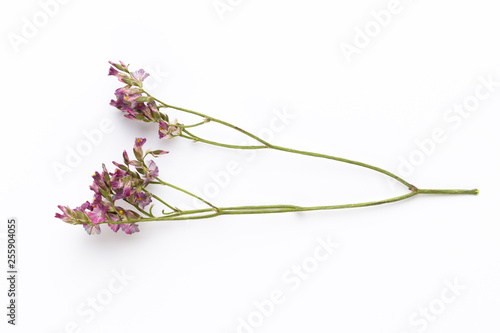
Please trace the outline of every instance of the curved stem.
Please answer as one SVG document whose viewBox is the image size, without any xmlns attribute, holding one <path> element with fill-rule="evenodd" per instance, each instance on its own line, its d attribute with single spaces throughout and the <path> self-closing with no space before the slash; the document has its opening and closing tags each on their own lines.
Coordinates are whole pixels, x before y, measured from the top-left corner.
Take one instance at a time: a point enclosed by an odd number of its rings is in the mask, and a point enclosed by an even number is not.
<svg viewBox="0 0 500 333">
<path fill-rule="evenodd" d="M 200 126 L 206 123 L 206 121 L 201 121 L 203 122 L 195 123 L 197 124 L 187 125 L 178 124 L 174 125 L 177 127 L 184 128 L 190 128 Z"/>
<path fill-rule="evenodd" d="M 222 120 L 216 118 L 210 117 L 204 114 L 191 110 L 183 108 L 170 105 L 167 104 L 154 97 L 145 91 L 143 92 L 159 103 L 165 106 L 165 107 L 174 109 L 195 115 L 202 117 L 209 120 L 209 121 L 213 121 L 234 129 L 250 137 L 266 146 L 270 145 L 267 142 L 253 134 L 240 128 Z"/>
<path fill-rule="evenodd" d="M 160 202 L 164 205 L 171 209 L 173 212 L 177 212 L 179 210 L 170 205 L 160 198 L 154 194 L 144 189 L 143 190 L 147 193 L 148 193 L 154 198 Z"/>
<path fill-rule="evenodd" d="M 235 145 L 220 143 L 204 139 L 192 134 L 186 130 L 182 131 L 189 135 L 187 136 L 182 134 L 178 136 L 188 139 L 192 139 L 192 140 L 201 142 L 216 146 L 235 149 L 258 149 L 269 148 L 266 146 L 245 146 Z"/>
<path fill-rule="evenodd" d="M 142 209 L 136 204 L 132 203 L 130 200 L 126 199 L 124 199 L 124 201 L 135 207 L 139 212 L 143 213 L 143 214 L 152 218 L 155 216 L 147 212 Z"/>
<path fill-rule="evenodd" d="M 220 209 L 218 208 L 202 198 L 188 191 L 171 184 L 165 182 L 158 178 L 156 178 L 156 181 L 163 185 L 170 187 L 189 195 L 199 200 L 204 203 L 213 208 L 213 210 L 217 211 Z"/>
<path fill-rule="evenodd" d="M 419 194 L 418 192 L 410 192 L 400 196 L 382 200 L 352 204 L 351 204 L 316 206 L 305 207 L 290 205 L 277 205 L 255 206 L 223 207 L 221 207 L 214 213 L 212 209 L 206 209 L 183 211 L 173 215 L 150 218 L 146 218 L 128 221 L 127 223 L 134 222 L 167 221 L 172 221 L 198 219 L 204 219 L 222 215 L 238 215 L 261 214 L 277 213 L 298 212 L 310 211 L 329 210 L 365 207 L 385 204 L 399 201 L 407 199 Z M 119 224 L 122 222 L 114 222 L 111 224 Z M 201 213 L 209 213 L 211 214 L 199 215 Z"/>
<path fill-rule="evenodd" d="M 252 138 L 260 143 L 264 146 L 259 148 L 266 148 L 304 155 L 334 160 L 345 163 L 351 164 L 370 169 L 388 176 L 396 180 L 404 185 L 411 190 L 414 186 L 400 177 L 384 169 L 365 163 L 353 160 L 333 156 L 329 155 L 299 150 L 273 145 L 251 133 L 231 124 L 216 118 L 210 117 L 204 114 L 191 110 L 170 105 L 167 104 L 145 92 L 150 97 L 166 107 L 174 109 L 199 116 L 214 122 L 218 123 L 236 130 Z M 254 146 L 244 146 L 228 145 L 203 139 L 202 139 L 187 132 L 186 133 L 198 141 L 206 143 L 229 148 L 246 149 L 258 149 Z"/>
<path fill-rule="evenodd" d="M 142 222 L 161 221 L 177 221 L 184 220 L 205 219 L 223 215 L 239 215 L 264 214 L 328 210 L 367 207 L 391 203 L 404 200 L 420 194 L 439 194 L 470 195 L 478 195 L 478 189 L 468 190 L 461 190 L 419 189 L 413 186 L 410 193 L 382 200 L 358 203 L 350 204 L 333 205 L 313 206 L 305 207 L 293 205 L 263 205 L 245 206 L 223 207 L 216 207 L 199 197 L 189 192 L 171 184 L 169 184 L 157 178 L 157 181 L 150 183 L 155 184 L 160 184 L 168 186 L 190 195 L 212 207 L 213 208 L 181 211 L 177 210 L 160 217 L 155 217 L 148 213 L 150 217 L 133 220 L 121 221 L 116 222 L 106 221 L 101 223 L 117 224 Z M 163 201 L 156 196 L 153 197 L 163 203 Z"/>
</svg>

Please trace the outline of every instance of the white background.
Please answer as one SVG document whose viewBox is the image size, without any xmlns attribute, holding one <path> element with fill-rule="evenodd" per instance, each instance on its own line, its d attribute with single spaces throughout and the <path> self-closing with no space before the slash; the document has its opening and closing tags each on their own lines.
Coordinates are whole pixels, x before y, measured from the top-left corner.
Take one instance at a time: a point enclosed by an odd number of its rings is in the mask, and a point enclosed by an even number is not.
<svg viewBox="0 0 500 333">
<path fill-rule="evenodd" d="M 1 272 L 6 272 L 6 221 L 11 215 L 18 218 L 19 275 L 18 326 L 6 325 L 7 279 L 1 278 L 1 332 L 240 332 L 498 332 L 500 303 L 499 180 L 499 85 L 481 89 L 481 78 L 500 82 L 499 12 L 492 1 L 402 0 L 388 23 L 379 30 L 373 14 L 391 6 L 389 1 L 262 1 L 71 1 L 44 6 L 34 0 L 2 2 L 0 18 L 2 32 L 1 209 Z M 224 217 L 188 222 L 158 222 L 141 226 L 141 232 L 131 236 L 104 228 L 100 236 L 88 236 L 80 226 L 70 226 L 53 217 L 59 204 L 76 207 L 91 197 L 91 175 L 105 163 L 120 159 L 124 148 L 130 152 L 135 136 L 147 137 L 146 147 L 171 151 L 157 161 L 163 179 L 200 193 L 217 205 L 288 203 L 307 205 L 350 203 L 381 199 L 407 193 L 383 175 L 354 166 L 263 150 L 254 156 L 177 139 L 159 141 L 154 125 L 128 120 L 108 104 L 120 82 L 107 76 L 108 60 L 129 62 L 132 69 L 146 68 L 155 74 L 145 82 L 152 93 L 167 102 L 224 119 L 253 132 L 272 136 L 272 143 L 364 161 L 398 173 L 421 188 L 479 188 L 479 196 L 420 196 L 394 204 L 353 210 L 274 215 Z M 66 164 L 69 152 L 89 143 L 83 132 L 101 131 L 88 152 L 59 178 L 53 165 Z M 340 46 L 352 45 L 367 26 L 373 35 L 348 60 Z M 465 116 L 449 113 L 458 104 L 474 101 L 476 91 L 489 95 Z M 241 142 L 240 137 L 215 126 L 201 133 L 230 142 Z M 321 241 L 339 244 L 330 255 L 322 249 L 321 263 L 313 256 Z M 187 208 L 194 203 L 184 196 L 172 196 L 174 204 Z M 283 293 L 280 304 L 269 306 L 272 291 Z M 300 278 L 289 270 L 304 265 L 309 272 Z M 238 174 L 225 177 L 227 164 L 237 164 Z M 436 128 L 442 132 L 440 142 L 428 143 Z M 105 134 L 99 127 L 103 120 L 113 127 Z M 120 283 L 114 276 L 124 272 L 130 279 Z M 232 9 L 218 13 L 216 3 Z M 276 118 L 277 113 L 293 114 L 288 118 Z M 35 23 L 39 26 L 34 32 L 25 26 Z M 181 123 L 193 119 L 178 114 Z M 96 298 L 98 311 L 88 305 Z M 459 290 L 450 289 L 449 284 L 460 284 Z"/>
</svg>

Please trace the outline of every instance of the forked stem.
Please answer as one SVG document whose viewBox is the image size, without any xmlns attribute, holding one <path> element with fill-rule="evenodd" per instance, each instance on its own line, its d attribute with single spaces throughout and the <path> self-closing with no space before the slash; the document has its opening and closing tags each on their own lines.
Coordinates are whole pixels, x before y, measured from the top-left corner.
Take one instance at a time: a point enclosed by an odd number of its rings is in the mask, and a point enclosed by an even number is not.
<svg viewBox="0 0 500 333">
<path fill-rule="evenodd" d="M 180 210 L 170 205 L 155 195 L 152 196 L 173 211 L 159 217 L 155 217 L 141 210 L 147 217 L 134 220 L 128 220 L 127 223 L 135 222 L 168 221 L 198 219 L 204 219 L 224 215 L 239 215 L 297 212 L 342 209 L 365 207 L 391 203 L 408 199 L 420 194 L 477 195 L 478 189 L 467 190 L 457 189 L 420 189 L 398 176 L 384 169 L 366 163 L 334 156 L 289 148 L 274 145 L 245 130 L 226 122 L 195 111 L 166 104 L 146 92 L 145 93 L 151 98 L 160 104 L 160 108 L 170 108 L 202 117 L 203 121 L 189 126 L 179 125 L 180 130 L 180 137 L 212 145 L 233 149 L 269 149 L 319 158 L 333 160 L 358 166 L 372 170 L 392 178 L 407 187 L 410 192 L 393 198 L 367 202 L 350 204 L 315 206 L 304 207 L 293 205 L 269 205 L 225 207 L 217 207 L 204 199 L 188 191 L 157 178 L 150 184 L 161 184 L 182 192 L 206 204 L 209 208 L 186 210 Z M 186 128 L 198 127 L 210 122 L 215 122 L 235 130 L 251 138 L 260 144 L 257 145 L 235 145 L 212 141 L 199 137 Z M 124 221 L 115 222 L 105 222 L 116 225 Z"/>
</svg>

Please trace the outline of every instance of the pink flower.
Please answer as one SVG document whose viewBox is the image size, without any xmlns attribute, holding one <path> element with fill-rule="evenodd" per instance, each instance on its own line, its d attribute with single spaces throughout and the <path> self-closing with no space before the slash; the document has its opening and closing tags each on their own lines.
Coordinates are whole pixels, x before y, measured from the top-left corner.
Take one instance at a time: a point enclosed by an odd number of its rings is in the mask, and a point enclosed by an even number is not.
<svg viewBox="0 0 500 333">
<path fill-rule="evenodd" d="M 129 223 L 131 224 L 120 224 L 120 228 L 127 234 L 132 234 L 139 231 L 138 225 L 134 223 Z"/>
<path fill-rule="evenodd" d="M 106 213 L 109 207 L 101 203 L 97 205 L 95 206 L 97 207 L 93 207 L 92 211 L 87 213 L 87 215 L 92 223 L 96 225 L 100 223 L 105 222 L 106 218 Z"/>
<path fill-rule="evenodd" d="M 101 230 L 99 225 L 83 224 L 84 229 L 86 230 L 89 235 L 91 235 L 100 234 Z"/>
<path fill-rule="evenodd" d="M 111 61 L 108 61 L 112 66 L 121 71 L 124 71 L 128 72 L 128 69 L 129 65 L 125 65 L 121 60 L 119 64 Z"/>
<path fill-rule="evenodd" d="M 131 73 L 132 78 L 136 81 L 138 85 L 142 87 L 142 84 L 145 79 L 150 75 L 147 73 L 142 69 L 139 70 Z"/>
<path fill-rule="evenodd" d="M 142 219 L 141 215 L 133 210 L 126 210 L 116 205 L 118 200 L 123 199 L 132 204 L 144 209 L 152 203 L 152 195 L 143 189 L 148 183 L 157 178 L 159 174 L 158 166 L 152 160 L 145 162 L 144 157 L 149 154 L 156 157 L 169 152 L 162 150 L 149 151 L 144 155 L 143 148 L 146 138 L 136 138 L 133 147 L 137 160 L 130 160 L 126 151 L 122 152 L 125 165 L 113 161 L 117 168 L 111 174 L 103 163 L 102 167 L 103 171 L 93 173 L 93 183 L 89 186 L 94 193 L 93 202 L 87 201 L 75 209 L 63 206 L 58 206 L 62 213 L 56 213 L 55 217 L 72 224 L 82 224 L 88 234 L 100 234 L 100 224 L 107 222 L 109 227 L 116 232 L 120 229 L 129 234 L 139 232 L 138 226 L 131 221 Z M 130 168 L 135 167 L 135 172 Z"/>
<path fill-rule="evenodd" d="M 162 120 L 159 121 L 159 129 L 158 133 L 161 140 L 163 137 L 167 137 L 169 139 L 174 137 L 175 136 L 179 136 L 182 132 L 182 130 L 177 121 L 177 119 L 175 119 L 173 123 L 167 123 Z"/>
<path fill-rule="evenodd" d="M 136 204 L 143 209 L 152 202 L 151 196 L 148 194 L 147 196 L 146 194 L 142 192 L 135 193 L 132 200 L 132 201 L 135 205 Z"/>
<path fill-rule="evenodd" d="M 72 211 L 69 207 L 65 207 L 60 205 L 58 205 L 58 207 L 63 213 L 64 214 L 57 213 L 56 212 L 55 217 L 60 219 L 64 221 L 65 222 L 69 223 L 73 222 L 74 218 Z"/>
<path fill-rule="evenodd" d="M 108 226 L 116 233 L 120 228 L 120 224 L 112 224 L 108 223 Z"/>
<path fill-rule="evenodd" d="M 156 157 L 169 153 L 168 151 L 162 150 L 153 150 L 155 151 L 150 151 L 149 154 L 150 154 L 155 157 Z"/>
<path fill-rule="evenodd" d="M 145 176 L 144 185 L 145 185 L 159 176 L 159 170 L 157 166 L 153 160 L 149 160 L 147 166 L 147 170 L 145 170 Z"/>
<path fill-rule="evenodd" d="M 143 151 L 142 147 L 146 141 L 146 139 L 144 138 L 136 138 L 135 141 L 133 149 L 134 153 L 134 154 L 139 161 L 142 161 L 143 159 Z"/>
<path fill-rule="evenodd" d="M 113 76 L 117 77 L 120 82 L 126 83 L 126 80 L 129 79 L 129 76 L 118 71 L 115 68 L 111 67 L 110 68 L 108 74 L 109 76 Z"/>
</svg>

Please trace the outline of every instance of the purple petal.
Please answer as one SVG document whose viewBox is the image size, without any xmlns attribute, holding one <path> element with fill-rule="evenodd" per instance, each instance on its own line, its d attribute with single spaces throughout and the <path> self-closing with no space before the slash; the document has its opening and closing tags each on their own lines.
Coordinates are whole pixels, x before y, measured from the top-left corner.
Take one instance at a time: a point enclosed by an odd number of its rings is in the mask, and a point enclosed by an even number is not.
<svg viewBox="0 0 500 333">
<path fill-rule="evenodd" d="M 108 222 L 108 226 L 115 232 L 116 232 L 120 229 L 120 225 L 118 224 L 109 224 Z"/>
<path fill-rule="evenodd" d="M 142 82 L 150 75 L 147 73 L 142 69 L 139 70 L 131 73 L 132 77 L 138 82 Z"/>
<path fill-rule="evenodd" d="M 89 235 L 100 234 L 101 230 L 100 231 L 100 226 L 98 225 L 83 224 L 84 229 L 86 230 Z"/>
<path fill-rule="evenodd" d="M 132 224 L 120 224 L 121 229 L 127 234 L 132 234 L 136 232 L 139 232 L 138 226 L 134 223 L 130 223 Z"/>
</svg>

